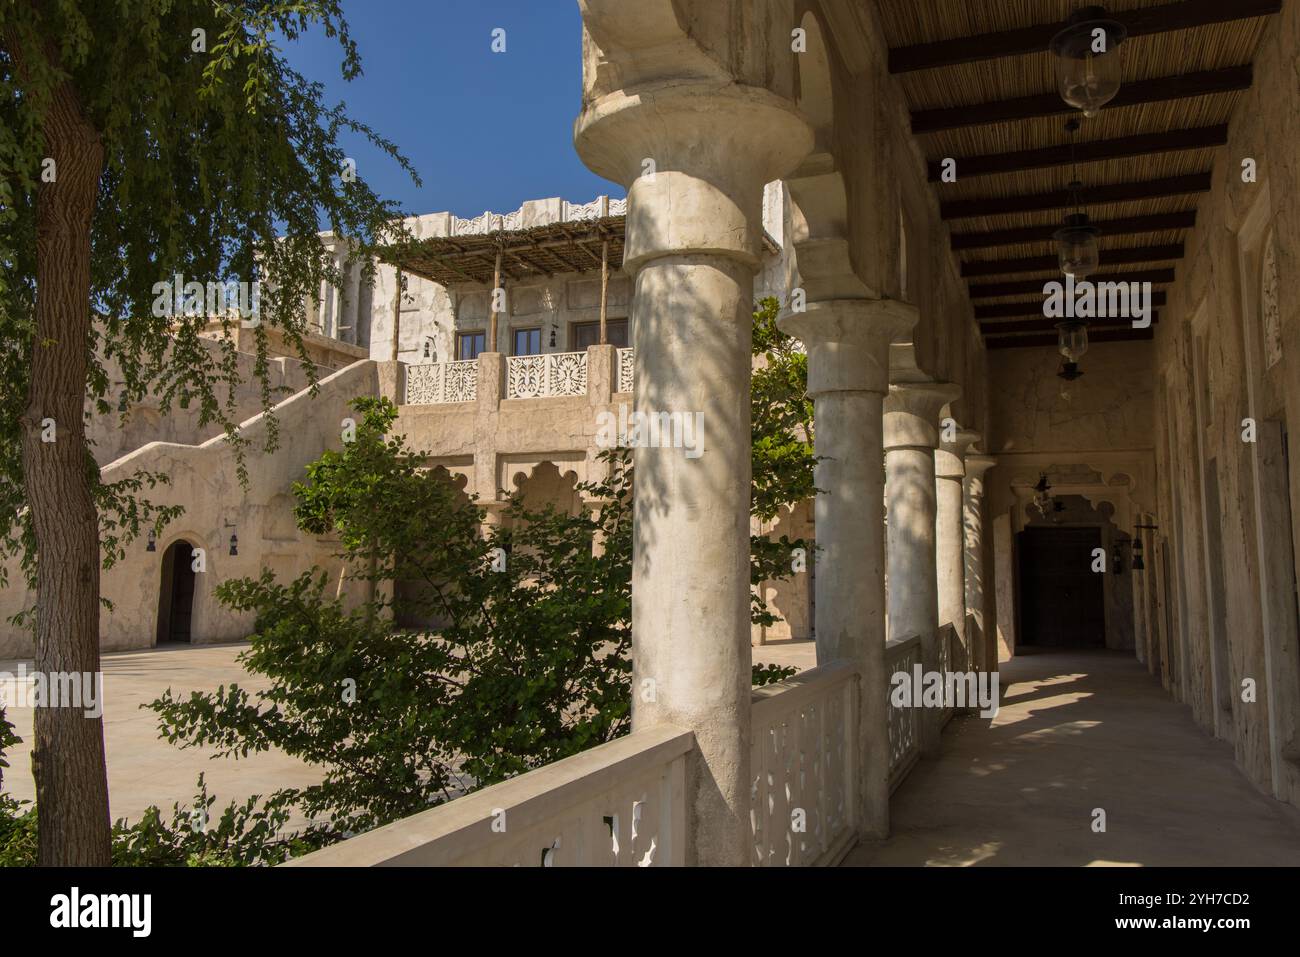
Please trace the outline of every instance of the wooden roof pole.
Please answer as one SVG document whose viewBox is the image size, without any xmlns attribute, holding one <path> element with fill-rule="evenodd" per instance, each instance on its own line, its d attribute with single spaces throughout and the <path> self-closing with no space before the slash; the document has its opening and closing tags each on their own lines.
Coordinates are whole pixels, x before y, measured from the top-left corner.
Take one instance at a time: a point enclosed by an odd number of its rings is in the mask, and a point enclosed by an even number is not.
<svg viewBox="0 0 1300 957">
<path fill-rule="evenodd" d="M 498 245 L 495 261 L 493 287 L 491 297 L 490 320 L 488 352 L 497 352 L 498 317 L 497 302 L 497 293 L 501 288 L 502 254 L 502 247 Z"/>
<path fill-rule="evenodd" d="M 609 239 L 603 239 L 602 245 L 601 289 L 600 308 L 600 345 L 607 345 L 607 300 L 609 269 L 608 267 Z"/>
<path fill-rule="evenodd" d="M 392 355 L 392 361 L 398 361 L 399 355 L 401 319 L 400 318 L 402 295 L 403 271 L 399 265 L 396 269 L 396 289 L 393 310 Z"/>
</svg>

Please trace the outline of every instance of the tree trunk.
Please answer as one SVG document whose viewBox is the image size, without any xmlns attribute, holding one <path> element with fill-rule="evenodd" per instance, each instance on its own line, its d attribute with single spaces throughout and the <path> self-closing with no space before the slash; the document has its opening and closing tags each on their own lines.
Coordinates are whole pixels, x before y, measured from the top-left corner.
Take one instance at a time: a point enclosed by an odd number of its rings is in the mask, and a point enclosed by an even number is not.
<svg viewBox="0 0 1300 957">
<path fill-rule="evenodd" d="M 36 670 L 42 674 L 71 673 L 83 681 L 99 681 L 100 553 L 91 461 L 85 438 L 83 412 L 86 392 L 90 309 L 91 226 L 104 152 L 96 130 L 83 114 L 71 83 L 63 82 L 54 91 L 44 127 L 47 155 L 55 160 L 55 182 L 41 182 L 37 196 L 36 330 L 33 342 L 22 451 L 25 493 L 37 541 Z M 58 701 L 35 709 L 32 761 L 38 808 L 38 861 L 41 865 L 106 866 L 110 863 L 110 824 L 102 718 L 85 717 L 85 708 Z"/>
</svg>

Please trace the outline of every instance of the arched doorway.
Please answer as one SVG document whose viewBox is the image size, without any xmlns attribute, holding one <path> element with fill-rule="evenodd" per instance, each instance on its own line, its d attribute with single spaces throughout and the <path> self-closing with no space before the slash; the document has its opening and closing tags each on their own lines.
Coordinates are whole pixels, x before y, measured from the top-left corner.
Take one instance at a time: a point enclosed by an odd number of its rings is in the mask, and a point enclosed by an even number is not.
<svg viewBox="0 0 1300 957">
<path fill-rule="evenodd" d="M 174 543 L 164 552 L 159 597 L 159 604 L 156 643 L 160 644 L 168 642 L 187 643 L 191 642 L 192 615 L 196 576 L 192 566 L 193 545 L 182 539 Z"/>
</svg>

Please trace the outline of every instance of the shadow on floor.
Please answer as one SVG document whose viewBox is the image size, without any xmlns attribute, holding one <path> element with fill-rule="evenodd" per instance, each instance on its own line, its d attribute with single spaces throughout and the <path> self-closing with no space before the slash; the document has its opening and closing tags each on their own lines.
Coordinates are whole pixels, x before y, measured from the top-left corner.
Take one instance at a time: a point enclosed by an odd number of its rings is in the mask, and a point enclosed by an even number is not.
<svg viewBox="0 0 1300 957">
<path fill-rule="evenodd" d="M 1189 709 L 1174 702 L 1131 654 L 1106 651 L 1057 651 L 1019 656 L 1001 667 L 1002 705 L 997 718 L 958 717 L 945 729 L 939 758 L 920 762 L 891 799 L 891 839 L 854 848 L 844 866 L 932 865 L 1205 866 L 1300 864 L 1300 811 L 1257 790 L 1236 767 L 1231 746 L 1210 736 L 1194 723 Z M 1105 832 L 1094 831 L 1097 809 L 1105 812 Z"/>
</svg>

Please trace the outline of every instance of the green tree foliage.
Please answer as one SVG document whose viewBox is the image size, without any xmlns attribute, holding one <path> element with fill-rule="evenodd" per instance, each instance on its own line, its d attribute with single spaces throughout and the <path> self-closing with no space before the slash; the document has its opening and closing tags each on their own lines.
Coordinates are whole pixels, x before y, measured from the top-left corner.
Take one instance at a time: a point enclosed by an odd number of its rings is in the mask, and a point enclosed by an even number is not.
<svg viewBox="0 0 1300 957">
<path fill-rule="evenodd" d="M 221 584 L 220 600 L 257 618 L 251 648 L 240 657 L 248 671 L 270 678 L 270 689 L 255 695 L 237 686 L 180 697 L 168 692 L 150 705 L 160 716 L 160 732 L 182 747 L 210 746 L 233 758 L 274 748 L 323 768 L 320 784 L 278 791 L 266 805 L 277 814 L 295 806 L 317 823 L 309 841 L 365 830 L 610 740 L 630 729 L 631 472 L 625 452 L 607 451 L 608 478 L 578 488 L 599 509 L 572 515 L 511 500 L 500 523 L 480 534 L 485 512 L 390 431 L 397 411 L 387 400 L 362 399 L 356 439 L 309 466 L 307 482 L 296 486 L 298 522 L 309 532 L 335 535 L 358 579 L 367 582 L 399 581 L 408 586 L 389 598 L 376 586 L 373 597 L 355 608 L 329 591 L 325 576 L 306 573 L 287 585 L 269 574 Z M 780 681 L 794 669 L 758 666 L 755 682 Z M 788 564 L 765 577 L 788 577 Z"/>
<path fill-rule="evenodd" d="M 261 283 L 255 373 L 266 407 L 272 404 L 266 330 L 276 326 L 303 357 L 304 299 L 326 282 L 339 286 L 340 274 L 317 234 L 323 223 L 352 248 L 368 275 L 376 245 L 397 238 L 397 207 L 380 199 L 348 163 L 340 138 L 360 135 L 416 176 L 393 144 L 325 99 L 322 86 L 290 68 L 280 50 L 313 28 L 339 41 L 343 77 L 358 76 L 360 62 L 337 0 L 133 0 L 127 4 L 45 0 L 0 4 L 0 490 L 0 559 L 19 554 L 36 595 L 36 669 L 98 671 L 100 558 L 111 563 L 130 539 L 175 513 L 153 511 L 142 496 L 166 475 L 136 474 L 114 484 L 103 483 L 87 445 L 83 417 L 88 410 L 110 415 L 120 390 L 130 402 L 149 396 L 165 413 L 176 405 L 199 408 L 202 424 L 217 423 L 237 445 L 233 415 L 239 371 L 230 338 L 214 351 L 203 343 L 207 309 L 156 310 L 160 281 Z M 46 813 L 40 821 L 43 864 L 108 864 L 110 838 L 101 724 L 42 708 L 35 719 L 35 786 Z M 57 442 L 41 441 L 47 421 L 57 427 Z M 273 418 L 268 429 L 268 449 L 276 440 Z"/>
<path fill-rule="evenodd" d="M 814 485 L 813 404 L 807 395 L 807 356 L 796 340 L 776 327 L 780 308 L 777 299 L 768 297 L 760 301 L 754 313 L 752 351 L 756 361 L 751 383 L 752 479 L 751 509 L 754 515 L 767 523 L 818 493 Z M 793 549 L 803 548 L 807 561 L 813 560 L 814 543 L 783 536 L 775 539 L 765 536 L 752 536 L 751 599 L 754 622 L 770 627 L 779 620 L 768 607 L 758 586 L 762 584 L 790 577 Z"/>
<path fill-rule="evenodd" d="M 766 521 L 774 518 L 785 508 L 812 498 L 816 492 L 813 475 L 816 458 L 813 448 L 813 404 L 807 395 L 807 356 L 794 338 L 778 329 L 779 303 L 774 297 L 761 300 L 754 314 L 752 349 L 756 362 L 751 384 L 751 405 L 753 472 L 752 508 L 755 515 Z"/>
</svg>

